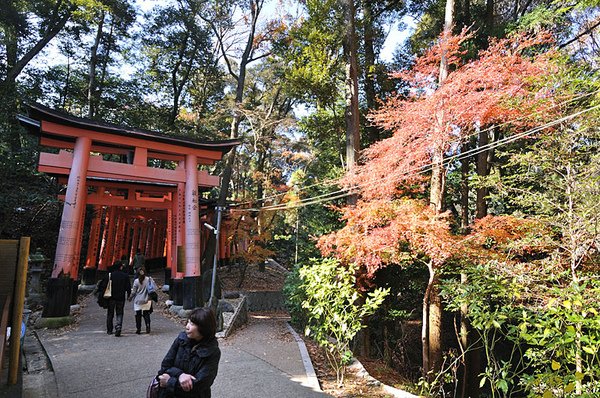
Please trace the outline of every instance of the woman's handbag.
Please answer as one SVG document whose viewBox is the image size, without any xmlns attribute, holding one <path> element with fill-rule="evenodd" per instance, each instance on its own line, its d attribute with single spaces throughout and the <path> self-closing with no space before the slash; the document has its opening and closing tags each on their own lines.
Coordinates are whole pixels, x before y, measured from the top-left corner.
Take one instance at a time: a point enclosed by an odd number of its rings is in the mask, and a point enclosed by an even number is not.
<svg viewBox="0 0 600 398">
<path fill-rule="evenodd" d="M 108 299 L 104 298 L 104 291 L 106 290 L 106 286 L 107 282 L 106 279 L 102 279 L 97 283 L 97 287 L 95 293 L 94 293 L 97 298 L 97 302 L 99 306 L 105 309 L 109 308 L 108 307 Z"/>
<path fill-rule="evenodd" d="M 158 296 L 156 291 L 156 287 L 155 283 L 152 278 L 149 278 L 148 285 L 147 289 L 149 298 L 154 301 L 157 302 L 158 302 Z"/>
<path fill-rule="evenodd" d="M 155 283 L 153 279 L 149 277 L 148 280 L 148 284 L 147 289 L 149 293 L 155 292 L 156 291 L 156 287 Z"/>
<path fill-rule="evenodd" d="M 151 382 L 149 386 L 148 386 L 146 398 L 158 398 L 159 396 L 159 392 L 160 386 L 159 382 L 156 377 L 154 377 Z"/>
<path fill-rule="evenodd" d="M 111 298 L 112 296 L 112 284 L 111 275 L 109 272 L 108 277 L 108 281 L 107 286 L 104 292 L 103 297 L 106 298 Z"/>
<path fill-rule="evenodd" d="M 148 293 L 148 297 L 155 302 L 158 302 L 158 296 L 156 292 L 154 291 Z"/>
</svg>

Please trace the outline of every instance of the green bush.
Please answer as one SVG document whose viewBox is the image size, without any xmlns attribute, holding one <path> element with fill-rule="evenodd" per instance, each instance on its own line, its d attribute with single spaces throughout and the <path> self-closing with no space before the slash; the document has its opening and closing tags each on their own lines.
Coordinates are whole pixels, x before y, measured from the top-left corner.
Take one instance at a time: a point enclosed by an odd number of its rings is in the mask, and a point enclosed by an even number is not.
<svg viewBox="0 0 600 398">
<path fill-rule="evenodd" d="M 325 348 L 328 360 L 336 374 L 338 385 L 343 383 L 345 367 L 352 356 L 349 346 L 353 338 L 364 326 L 362 322 L 363 318 L 374 313 L 379 306 L 383 303 L 385 296 L 389 293 L 389 289 L 377 288 L 362 298 L 356 286 L 355 268 L 351 266 L 347 267 L 343 266 L 336 259 L 312 259 L 310 265 L 299 268 L 298 273 L 301 282 L 298 286 L 297 298 L 303 297 L 301 306 L 307 313 L 307 325 L 305 329 L 305 334 L 312 337 L 321 346 Z"/>
<path fill-rule="evenodd" d="M 300 266 L 295 266 L 287 275 L 283 289 L 283 294 L 285 298 L 285 303 L 288 311 L 291 317 L 291 323 L 299 329 L 304 329 L 307 323 L 307 316 L 306 312 L 302 307 L 302 303 L 306 298 L 305 292 L 299 288 L 302 283 L 299 273 Z"/>
<path fill-rule="evenodd" d="M 548 268 L 539 272 L 530 267 L 522 270 L 496 262 L 467 269 L 469 283 L 450 282 L 442 288 L 448 309 L 458 311 L 462 305 L 467 304 L 469 322 L 481 338 L 488 365 L 480 376 L 481 386 L 487 386 L 493 396 L 510 396 L 518 392 L 524 392 L 526 396 L 547 398 L 556 397 L 598 397 L 600 392 L 600 303 L 597 299 L 600 295 L 600 284 L 596 275 L 587 275 L 576 282 L 570 281 L 569 274 L 557 275 Z M 507 341 L 512 348 L 511 352 L 502 352 L 507 346 Z"/>
</svg>

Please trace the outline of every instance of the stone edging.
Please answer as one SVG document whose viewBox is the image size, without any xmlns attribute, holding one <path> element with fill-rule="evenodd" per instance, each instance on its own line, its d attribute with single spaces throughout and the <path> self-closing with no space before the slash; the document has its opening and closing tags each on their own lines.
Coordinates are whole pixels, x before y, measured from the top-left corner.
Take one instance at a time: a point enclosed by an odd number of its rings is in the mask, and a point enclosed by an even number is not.
<svg viewBox="0 0 600 398">
<path fill-rule="evenodd" d="M 301 337 L 297 333 L 287 321 L 286 323 L 287 327 L 291 334 L 292 334 L 298 345 L 302 359 L 304 365 L 307 378 L 307 381 L 305 386 L 311 388 L 316 391 L 322 391 L 317 377 L 305 344 Z"/>
<path fill-rule="evenodd" d="M 347 367 L 352 369 L 359 377 L 366 378 L 369 384 L 373 385 L 377 385 L 385 392 L 391 395 L 395 398 L 421 398 L 418 396 L 413 394 L 382 383 L 378 380 L 371 376 L 361 363 L 357 358 L 352 358 L 353 362 Z"/>
<path fill-rule="evenodd" d="M 218 333 L 217 337 L 227 338 L 234 330 L 247 322 L 248 312 L 248 307 L 247 300 L 246 296 L 240 295 L 241 300 L 235 309 L 233 314 L 226 324 L 223 325 L 223 331 Z"/>
<path fill-rule="evenodd" d="M 25 335 L 23 347 L 23 355 L 27 371 L 23 372 L 22 377 L 23 397 L 35 397 L 58 398 L 58 385 L 51 361 L 43 345 L 42 345 L 37 332 L 33 330 L 28 330 Z"/>
</svg>

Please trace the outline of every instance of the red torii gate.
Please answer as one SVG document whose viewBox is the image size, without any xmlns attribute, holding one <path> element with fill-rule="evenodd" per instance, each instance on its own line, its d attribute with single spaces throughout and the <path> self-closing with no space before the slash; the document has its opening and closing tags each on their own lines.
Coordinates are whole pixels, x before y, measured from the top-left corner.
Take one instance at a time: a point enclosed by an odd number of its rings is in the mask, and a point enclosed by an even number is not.
<svg viewBox="0 0 600 398">
<path fill-rule="evenodd" d="M 29 104 L 28 116 L 19 115 L 20 122 L 39 137 L 40 145 L 59 149 L 58 153 L 40 152 L 38 170 L 58 177 L 59 181 L 67 185 L 60 228 L 52 274 L 47 286 L 48 302 L 44 310 L 44 317 L 66 316 L 77 291 L 78 268 L 86 205 L 94 205 L 98 218 L 93 221 L 90 236 L 103 244 L 92 243 L 88 249 L 84 275 L 99 264 L 99 271 L 103 271 L 115 260 L 124 255 L 130 256 L 139 247 L 151 255 L 162 252 L 165 256 L 173 278 L 179 281 L 185 295 L 184 308 L 191 308 L 201 303 L 201 236 L 199 214 L 199 191 L 219 186 L 220 178 L 198 169 L 198 165 L 212 165 L 238 144 L 238 139 L 208 142 L 168 136 L 155 132 L 114 125 L 76 117 L 36 104 Z M 135 222 L 150 219 L 162 220 L 161 228 L 134 228 Z M 177 245 L 185 248 L 184 270 L 177 270 Z M 152 165 L 161 161 L 174 162 L 175 169 L 160 168 Z M 126 164 L 103 159 L 105 154 L 128 159 Z M 108 221 L 100 239 L 101 215 Z M 156 236 L 164 240 L 164 245 L 157 244 Z"/>
</svg>

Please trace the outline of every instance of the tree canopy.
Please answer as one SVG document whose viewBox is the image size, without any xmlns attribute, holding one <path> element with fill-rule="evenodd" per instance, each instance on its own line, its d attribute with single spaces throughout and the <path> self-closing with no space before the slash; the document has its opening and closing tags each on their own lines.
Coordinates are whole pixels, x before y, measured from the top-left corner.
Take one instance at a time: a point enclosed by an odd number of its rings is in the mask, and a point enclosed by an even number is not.
<svg viewBox="0 0 600 398">
<path fill-rule="evenodd" d="M 433 395 L 476 396 L 480 393 L 494 396 L 596 393 L 599 379 L 594 360 L 599 346 L 593 326 L 600 308 L 584 297 L 595 290 L 599 268 L 598 71 L 599 1 L 478 0 L 378 1 L 366 0 L 246 1 L 164 0 L 151 7 L 142 1 L 108 0 L 5 0 L 0 13 L 0 232 L 3 239 L 31 235 L 33 244 L 53 256 L 61 209 L 59 181 L 35 171 L 38 145 L 19 124 L 17 117 L 26 102 L 38 102 L 80 117 L 159 131 L 166 134 L 213 140 L 237 137 L 243 144 L 208 172 L 221 176 L 221 187 L 203 195 L 233 210 L 227 222 L 230 241 L 251 241 L 248 252 L 232 261 L 254 267 L 270 255 L 308 281 L 324 263 L 352 282 L 365 297 L 377 289 L 391 289 L 377 311 L 359 311 L 371 325 L 360 333 L 365 351 L 372 342 L 389 364 L 423 376 L 421 392 Z M 422 345 L 433 330 L 443 334 L 434 367 L 423 350 L 409 359 L 403 322 L 419 320 L 423 328 Z M 525 362 L 512 364 L 496 346 L 501 341 L 528 348 Z M 404 40 L 396 44 L 393 62 L 387 53 L 389 29 L 401 29 Z M 538 325 L 546 325 L 552 333 L 573 336 L 573 341 L 548 340 Z M 562 344 L 567 348 L 546 364 L 540 358 Z M 547 325 L 556 314 L 563 314 L 571 323 Z M 566 306 L 562 290 L 582 299 Z M 457 318 L 457 333 L 442 327 Z M 532 295 L 517 296 L 518 289 L 531 289 Z M 506 299 L 494 293 L 494 289 L 514 295 Z M 302 284 L 290 277 L 290 291 Z M 426 314 L 439 309 L 436 320 Z M 570 366 L 573 376 L 561 373 Z"/>
</svg>

